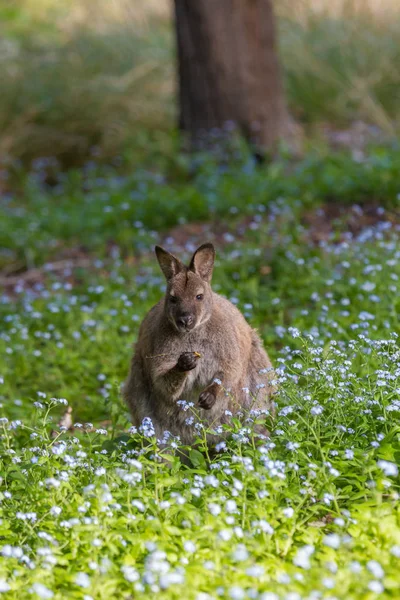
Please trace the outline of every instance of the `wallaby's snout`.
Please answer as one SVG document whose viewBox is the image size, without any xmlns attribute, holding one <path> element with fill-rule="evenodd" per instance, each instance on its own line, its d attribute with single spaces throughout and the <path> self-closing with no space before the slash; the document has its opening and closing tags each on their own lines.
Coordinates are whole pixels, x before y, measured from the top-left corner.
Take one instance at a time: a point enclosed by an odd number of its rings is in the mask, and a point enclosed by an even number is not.
<svg viewBox="0 0 400 600">
<path fill-rule="evenodd" d="M 181 328 L 185 330 L 191 330 L 195 322 L 193 315 L 184 313 L 181 316 L 176 319 L 177 325 Z"/>
<path fill-rule="evenodd" d="M 156 253 L 158 261 L 167 281 L 167 287 L 164 308 L 167 318 L 177 331 L 181 333 L 190 332 L 209 319 L 212 311 L 212 293 L 210 284 L 214 262 L 215 252 L 212 244 L 203 244 L 194 254 L 189 267 L 185 266 L 181 261 L 160 247 L 156 246 Z"/>
</svg>

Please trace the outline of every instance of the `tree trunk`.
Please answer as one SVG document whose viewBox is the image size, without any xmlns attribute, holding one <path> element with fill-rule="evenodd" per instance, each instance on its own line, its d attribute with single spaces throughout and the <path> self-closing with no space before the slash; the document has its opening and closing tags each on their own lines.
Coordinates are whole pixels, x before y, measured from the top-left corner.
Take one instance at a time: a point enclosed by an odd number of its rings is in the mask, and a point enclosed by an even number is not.
<svg viewBox="0 0 400 600">
<path fill-rule="evenodd" d="M 274 17 L 270 0 L 175 0 L 175 9 L 177 40 L 180 113 L 179 125 L 196 147 L 206 137 L 236 126 L 257 151 L 271 150 L 286 130 L 286 113 L 279 66 L 275 45 Z"/>
</svg>

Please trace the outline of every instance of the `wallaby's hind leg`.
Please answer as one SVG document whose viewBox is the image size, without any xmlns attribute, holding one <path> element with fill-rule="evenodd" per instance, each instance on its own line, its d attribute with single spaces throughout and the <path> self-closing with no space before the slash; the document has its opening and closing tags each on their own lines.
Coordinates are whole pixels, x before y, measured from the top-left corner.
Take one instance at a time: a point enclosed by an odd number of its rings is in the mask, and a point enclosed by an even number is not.
<svg viewBox="0 0 400 600">
<path fill-rule="evenodd" d="M 199 396 L 199 400 L 198 403 L 200 407 L 207 410 L 211 409 L 214 405 L 217 399 L 218 393 L 222 392 L 221 391 L 221 385 L 223 376 L 223 372 L 218 372 L 215 376 L 213 382 L 203 390 Z M 219 380 L 221 383 L 218 383 Z"/>
</svg>

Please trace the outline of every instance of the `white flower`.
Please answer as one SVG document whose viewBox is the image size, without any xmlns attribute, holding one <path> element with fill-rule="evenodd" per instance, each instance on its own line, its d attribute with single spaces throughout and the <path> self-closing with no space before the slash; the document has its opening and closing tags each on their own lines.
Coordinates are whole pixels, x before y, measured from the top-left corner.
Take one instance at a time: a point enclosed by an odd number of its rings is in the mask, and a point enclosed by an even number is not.
<svg viewBox="0 0 400 600">
<path fill-rule="evenodd" d="M 289 327 L 288 330 L 290 334 L 291 334 L 293 338 L 296 338 L 300 336 L 300 332 L 297 328 L 291 327 Z"/>
<path fill-rule="evenodd" d="M 357 561 L 351 561 L 349 565 L 349 570 L 353 573 L 360 573 L 362 569 L 362 568 L 361 564 Z"/>
<path fill-rule="evenodd" d="M 194 553 L 196 550 L 196 545 L 190 540 L 186 540 L 183 545 L 186 552 L 190 553 Z"/>
<path fill-rule="evenodd" d="M 229 595 L 232 600 L 242 600 L 246 595 L 244 590 L 238 586 L 232 586 L 229 590 Z"/>
<path fill-rule="evenodd" d="M 159 580 L 161 589 L 167 589 L 170 585 L 177 584 L 182 584 L 184 581 L 184 574 L 177 571 L 175 571 L 173 572 L 166 573 L 161 575 Z"/>
<path fill-rule="evenodd" d="M 80 572 L 76 575 L 75 579 L 75 583 L 79 586 L 85 588 L 89 587 L 91 583 L 90 580 L 89 576 L 85 573 L 84 572 Z"/>
<path fill-rule="evenodd" d="M 210 513 L 214 516 L 218 516 L 219 515 L 221 511 L 221 507 L 218 504 L 214 503 L 209 503 L 208 505 L 208 509 Z"/>
<path fill-rule="evenodd" d="M 219 482 L 218 478 L 213 475 L 209 475 L 205 477 L 205 483 L 210 486 L 216 488 L 219 486 Z"/>
<path fill-rule="evenodd" d="M 8 591 L 11 589 L 8 583 L 4 579 L 0 579 L 0 593 L 3 593 Z"/>
<path fill-rule="evenodd" d="M 359 319 L 362 321 L 374 320 L 375 318 L 375 316 L 370 313 L 367 312 L 367 311 L 363 311 L 359 313 Z"/>
<path fill-rule="evenodd" d="M 64 398 L 51 398 L 51 401 L 55 403 L 56 404 L 61 404 L 65 406 L 69 405 L 68 404 L 68 401 Z"/>
<path fill-rule="evenodd" d="M 398 467 L 395 463 L 388 461 L 384 460 L 380 460 L 377 462 L 377 466 L 383 471 L 386 476 L 392 476 L 396 477 L 398 475 L 399 471 Z"/>
<path fill-rule="evenodd" d="M 283 508 L 283 513 L 285 517 L 290 518 L 292 518 L 294 514 L 294 509 L 292 507 L 288 507 L 284 509 Z"/>
<path fill-rule="evenodd" d="M 246 573 L 248 576 L 260 578 L 264 573 L 264 569 L 262 566 L 258 565 L 253 565 L 246 570 Z"/>
<path fill-rule="evenodd" d="M 368 585 L 368 589 L 377 594 L 381 593 L 384 591 L 384 587 L 382 583 L 379 581 L 370 581 Z"/>
<path fill-rule="evenodd" d="M 296 442 L 288 442 L 286 445 L 286 447 L 287 449 L 292 451 L 296 450 L 299 446 L 300 444 Z"/>
<path fill-rule="evenodd" d="M 51 599 L 54 595 L 54 593 L 44 585 L 38 582 L 37 582 L 32 585 L 31 591 L 41 598 L 47 600 L 47 599 Z"/>
<path fill-rule="evenodd" d="M 300 548 L 299 548 L 293 560 L 294 565 L 302 568 L 307 570 L 311 568 L 310 559 L 316 548 L 312 545 L 306 545 Z"/>
<path fill-rule="evenodd" d="M 56 516 L 60 515 L 62 511 L 62 508 L 57 506 L 53 506 L 52 508 L 51 506 L 50 513 L 51 515 Z"/>
<path fill-rule="evenodd" d="M 150 418 L 149 417 L 145 417 L 142 422 L 141 426 L 139 428 L 140 434 L 141 432 L 143 436 L 148 437 L 154 437 L 155 435 L 155 430 L 152 422 Z"/>
<path fill-rule="evenodd" d="M 285 596 L 285 600 L 302 600 L 302 597 L 296 592 L 290 592 Z"/>
<path fill-rule="evenodd" d="M 237 512 L 237 505 L 235 501 L 233 500 L 228 500 L 225 504 L 225 508 L 226 512 L 231 513 L 233 513 Z"/>
<path fill-rule="evenodd" d="M 261 520 L 257 521 L 253 521 L 251 526 L 259 528 L 262 531 L 270 535 L 274 534 L 274 530 L 272 526 L 265 520 Z"/>
<path fill-rule="evenodd" d="M 145 511 L 145 507 L 143 503 L 139 500 L 135 499 L 136 500 L 132 500 L 131 504 L 137 508 L 140 512 L 144 512 Z"/>
<path fill-rule="evenodd" d="M 390 551 L 391 554 L 397 558 L 400 558 L 400 545 L 393 545 Z"/>
<path fill-rule="evenodd" d="M 125 565 L 121 567 L 121 570 L 126 580 L 130 582 L 134 582 L 138 581 L 140 577 L 136 569 L 133 567 L 129 565 Z"/>
<path fill-rule="evenodd" d="M 232 530 L 228 529 L 223 529 L 225 530 L 221 530 L 218 534 L 218 537 L 224 541 L 229 541 L 233 535 Z"/>
<path fill-rule="evenodd" d="M 249 554 L 244 544 L 239 544 L 236 548 L 232 555 L 232 557 L 235 561 L 239 562 L 247 560 L 249 556 Z"/>
<path fill-rule="evenodd" d="M 330 547 L 334 549 L 338 549 L 340 546 L 341 542 L 340 537 L 338 534 L 332 533 L 333 534 L 326 535 L 324 538 L 323 542 L 325 545 Z"/>
<path fill-rule="evenodd" d="M 384 576 L 384 571 L 380 563 L 374 560 L 372 560 L 367 563 L 367 569 L 371 572 L 374 577 L 378 579 L 382 579 Z"/>
<path fill-rule="evenodd" d="M 240 481 L 236 479 L 234 479 L 233 482 L 235 490 L 241 491 L 242 489 L 243 491 L 243 483 Z"/>
</svg>

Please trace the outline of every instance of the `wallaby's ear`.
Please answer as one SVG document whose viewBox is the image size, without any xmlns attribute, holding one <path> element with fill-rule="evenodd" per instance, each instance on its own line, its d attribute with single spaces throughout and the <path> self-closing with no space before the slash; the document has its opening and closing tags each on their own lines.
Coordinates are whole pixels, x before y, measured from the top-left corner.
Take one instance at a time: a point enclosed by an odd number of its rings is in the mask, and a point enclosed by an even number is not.
<svg viewBox="0 0 400 600">
<path fill-rule="evenodd" d="M 168 281 L 172 279 L 179 272 L 184 269 L 183 263 L 170 253 L 165 250 L 160 246 L 156 246 L 155 251 L 159 264 L 164 275 Z"/>
<path fill-rule="evenodd" d="M 210 243 L 205 243 L 198 248 L 195 252 L 191 260 L 190 264 L 189 269 L 201 277 L 204 281 L 209 282 L 211 281 L 214 264 L 215 256 L 215 251 L 214 246 Z"/>
</svg>

